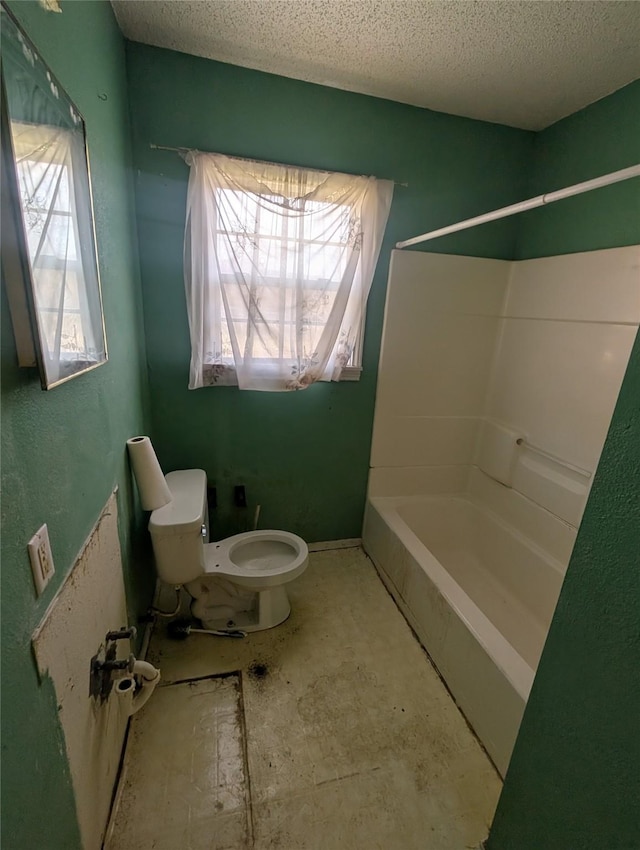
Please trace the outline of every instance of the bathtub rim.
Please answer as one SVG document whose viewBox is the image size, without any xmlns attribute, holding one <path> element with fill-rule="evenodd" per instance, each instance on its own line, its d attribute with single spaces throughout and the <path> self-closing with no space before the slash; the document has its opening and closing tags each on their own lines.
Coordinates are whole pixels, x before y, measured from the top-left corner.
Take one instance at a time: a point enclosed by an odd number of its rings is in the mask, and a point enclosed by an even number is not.
<svg viewBox="0 0 640 850">
<path fill-rule="evenodd" d="M 535 671 L 509 642 L 415 533 L 398 513 L 397 507 L 408 502 L 451 501 L 463 501 L 479 507 L 464 494 L 432 494 L 412 496 L 369 496 L 367 500 L 402 543 L 418 564 L 422 567 L 444 597 L 451 608 L 489 656 L 520 697 L 527 702 L 535 675 Z M 386 572 L 384 564 L 379 564 L 381 568 Z"/>
</svg>

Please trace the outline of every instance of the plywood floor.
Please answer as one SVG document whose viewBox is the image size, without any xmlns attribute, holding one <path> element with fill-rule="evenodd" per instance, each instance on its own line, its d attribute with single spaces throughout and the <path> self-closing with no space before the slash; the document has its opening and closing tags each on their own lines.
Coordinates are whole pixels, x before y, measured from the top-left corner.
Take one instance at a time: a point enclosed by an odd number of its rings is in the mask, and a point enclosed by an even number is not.
<svg viewBox="0 0 640 850">
<path fill-rule="evenodd" d="M 292 615 L 281 627 L 236 640 L 192 634 L 185 642 L 169 641 L 161 626 L 153 636 L 148 659 L 162 669 L 163 684 L 133 720 L 119 801 L 113 821 L 108 850 L 381 850 L 468 850 L 486 837 L 502 783 L 361 549 L 351 549 L 313 553 L 308 571 L 290 586 Z M 237 677 L 209 678 L 237 672 Z"/>
</svg>

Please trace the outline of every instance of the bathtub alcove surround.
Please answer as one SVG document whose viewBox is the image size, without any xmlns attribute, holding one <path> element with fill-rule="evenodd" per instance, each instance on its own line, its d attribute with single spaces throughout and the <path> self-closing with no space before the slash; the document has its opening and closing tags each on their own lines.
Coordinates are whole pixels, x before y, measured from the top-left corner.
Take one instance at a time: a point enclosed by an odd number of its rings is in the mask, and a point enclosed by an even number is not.
<svg viewBox="0 0 640 850">
<path fill-rule="evenodd" d="M 503 776 L 507 767 L 640 320 L 640 248 L 633 246 L 517 262 L 394 251 L 390 271 L 374 424 L 369 491 L 363 534 L 365 548 Z"/>
</svg>

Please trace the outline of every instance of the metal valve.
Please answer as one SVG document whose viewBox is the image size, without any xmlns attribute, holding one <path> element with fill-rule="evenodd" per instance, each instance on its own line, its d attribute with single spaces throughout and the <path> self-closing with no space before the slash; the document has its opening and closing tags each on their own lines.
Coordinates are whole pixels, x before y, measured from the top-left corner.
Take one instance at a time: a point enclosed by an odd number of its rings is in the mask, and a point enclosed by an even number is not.
<svg viewBox="0 0 640 850">
<path fill-rule="evenodd" d="M 105 639 L 107 642 L 125 639 L 135 640 L 137 634 L 137 630 L 135 626 L 131 626 L 125 627 L 117 631 L 110 631 L 106 634 Z"/>
<path fill-rule="evenodd" d="M 132 654 L 127 659 L 117 659 L 117 642 L 126 639 L 134 639 L 137 633 L 134 625 L 123 629 L 108 632 L 105 637 L 105 644 L 101 645 L 96 654 L 91 658 L 90 667 L 90 685 L 89 692 L 90 696 L 98 698 L 103 702 L 107 699 L 113 687 L 113 674 L 117 671 L 132 671 L 135 658 Z"/>
</svg>

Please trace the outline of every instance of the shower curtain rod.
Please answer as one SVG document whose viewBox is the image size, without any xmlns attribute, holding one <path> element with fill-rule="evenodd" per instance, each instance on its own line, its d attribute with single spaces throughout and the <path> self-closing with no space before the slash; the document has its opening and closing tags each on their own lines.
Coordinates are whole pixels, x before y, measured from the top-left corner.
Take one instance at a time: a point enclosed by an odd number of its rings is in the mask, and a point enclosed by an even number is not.
<svg viewBox="0 0 640 850">
<path fill-rule="evenodd" d="M 472 227 L 554 202 L 575 195 L 638 176 L 640 176 L 640 164 L 626 168 L 549 193 L 543 194 L 527 200 L 450 225 L 438 229 L 410 239 L 396 243 L 396 248 L 401 249 Z"/>
<path fill-rule="evenodd" d="M 184 147 L 180 147 L 166 146 L 150 143 L 149 148 L 157 150 L 163 150 L 175 152 L 182 154 L 194 152 L 197 150 Z M 257 162 L 272 165 L 274 164 L 294 168 L 304 168 L 306 166 L 292 165 L 281 163 L 275 163 L 268 161 L 248 158 L 223 154 L 229 158 L 245 162 Z M 403 183 L 395 181 L 391 181 L 396 186 L 408 188 L 409 184 L 406 182 Z M 357 175 L 346 172 L 339 172 L 349 174 L 349 176 L 370 176 L 368 175 Z M 310 170 L 325 171 L 327 169 L 320 169 L 314 168 Z M 378 179 L 387 179 L 385 178 L 375 178 Z"/>
</svg>

